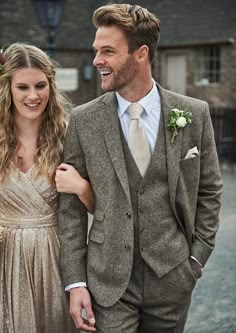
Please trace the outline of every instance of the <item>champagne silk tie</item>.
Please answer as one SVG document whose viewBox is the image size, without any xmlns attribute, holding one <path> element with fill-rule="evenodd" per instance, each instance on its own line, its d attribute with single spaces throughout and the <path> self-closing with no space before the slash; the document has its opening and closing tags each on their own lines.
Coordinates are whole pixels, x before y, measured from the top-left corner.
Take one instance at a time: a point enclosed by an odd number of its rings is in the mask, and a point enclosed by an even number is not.
<svg viewBox="0 0 236 333">
<path fill-rule="evenodd" d="M 129 147 L 133 157 L 143 178 L 150 162 L 151 156 L 149 144 L 144 129 L 140 126 L 139 119 L 144 109 L 141 105 L 137 103 L 133 103 L 128 107 L 128 111 L 130 115 L 129 138 Z"/>
</svg>

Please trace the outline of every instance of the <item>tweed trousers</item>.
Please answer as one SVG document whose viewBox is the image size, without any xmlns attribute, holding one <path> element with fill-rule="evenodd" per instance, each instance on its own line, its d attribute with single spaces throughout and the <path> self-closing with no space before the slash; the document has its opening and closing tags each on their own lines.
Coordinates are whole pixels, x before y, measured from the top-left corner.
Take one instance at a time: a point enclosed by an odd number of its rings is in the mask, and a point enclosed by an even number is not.
<svg viewBox="0 0 236 333">
<path fill-rule="evenodd" d="M 165 276 L 160 279 L 155 274 L 140 257 L 137 266 L 135 263 L 133 269 L 128 287 L 125 292 L 117 303 L 110 307 L 105 307 L 98 305 L 93 299 L 93 309 L 95 314 L 97 333 L 181 333 L 183 332 L 191 299 L 191 294 L 196 282 L 195 278 L 191 272 L 191 268 L 188 259 Z M 181 279 L 185 280 L 184 287 L 181 283 Z"/>
</svg>

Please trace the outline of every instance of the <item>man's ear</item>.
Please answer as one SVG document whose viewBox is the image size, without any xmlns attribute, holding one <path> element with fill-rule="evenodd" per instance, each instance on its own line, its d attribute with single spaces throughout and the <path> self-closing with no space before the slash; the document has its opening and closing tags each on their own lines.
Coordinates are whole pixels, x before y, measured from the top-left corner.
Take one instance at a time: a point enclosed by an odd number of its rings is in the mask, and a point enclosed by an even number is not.
<svg viewBox="0 0 236 333">
<path fill-rule="evenodd" d="M 140 48 L 136 50 L 137 54 L 136 52 L 137 61 L 142 62 L 143 62 L 149 59 L 149 47 L 147 45 L 143 45 L 139 47 Z"/>
</svg>

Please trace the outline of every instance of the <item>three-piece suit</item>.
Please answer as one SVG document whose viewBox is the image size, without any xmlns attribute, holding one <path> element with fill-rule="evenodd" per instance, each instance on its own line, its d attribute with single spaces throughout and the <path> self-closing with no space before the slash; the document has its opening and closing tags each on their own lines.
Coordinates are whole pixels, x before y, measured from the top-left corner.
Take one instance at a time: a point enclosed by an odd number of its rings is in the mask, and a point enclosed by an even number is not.
<svg viewBox="0 0 236 333">
<path fill-rule="evenodd" d="M 161 99 L 161 115 L 158 136 L 150 164 L 143 178 L 141 176 L 131 154 L 120 125 L 117 110 L 117 100 L 114 92 L 109 92 L 86 104 L 76 107 L 71 116 L 65 144 L 64 162 L 71 164 L 87 179 L 91 182 L 95 195 L 96 204 L 93 222 L 88 234 L 87 211 L 76 195 L 61 194 L 59 214 L 62 271 L 65 285 L 85 280 L 95 303 L 108 308 L 115 304 L 124 294 L 131 279 L 132 273 L 141 260 L 150 269 L 162 287 L 157 297 L 164 308 L 163 318 L 171 321 L 176 316 L 175 311 L 184 302 L 189 306 L 191 294 L 198 277 L 191 269 L 188 257 L 193 256 L 204 266 L 214 247 L 219 220 L 220 198 L 222 183 L 210 114 L 207 103 L 168 91 L 157 85 Z M 174 108 L 192 112 L 192 122 L 179 130 L 175 140 L 171 143 L 172 132 L 168 129 L 169 113 Z M 175 276 L 174 281 L 165 278 L 169 276 Z"/>
</svg>

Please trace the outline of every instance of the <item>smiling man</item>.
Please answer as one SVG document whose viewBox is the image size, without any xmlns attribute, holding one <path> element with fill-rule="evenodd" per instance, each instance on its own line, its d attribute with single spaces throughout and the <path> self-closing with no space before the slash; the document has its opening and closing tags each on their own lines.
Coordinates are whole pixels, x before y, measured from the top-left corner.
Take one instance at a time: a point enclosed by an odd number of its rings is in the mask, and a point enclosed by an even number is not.
<svg viewBox="0 0 236 333">
<path fill-rule="evenodd" d="M 161 22 L 145 8 L 125 4 L 114 4 L 98 8 L 93 15 L 93 21 L 97 29 L 93 47 L 96 54 L 93 62 L 101 76 L 101 87 L 105 93 L 97 99 L 74 109 L 67 132 L 64 160 L 78 169 L 82 176 L 90 180 L 96 197 L 94 218 L 87 241 L 88 220 L 85 208 L 74 195 L 61 194 L 59 218 L 60 230 L 62 268 L 66 290 L 70 290 L 70 312 L 77 327 L 86 331 L 104 333 L 132 333 L 183 332 L 193 289 L 213 249 L 219 220 L 220 199 L 222 183 L 208 106 L 206 102 L 179 95 L 164 89 L 152 79 L 151 64 L 156 54 Z M 86 310 L 87 320 L 82 317 L 82 308 Z"/>
</svg>

